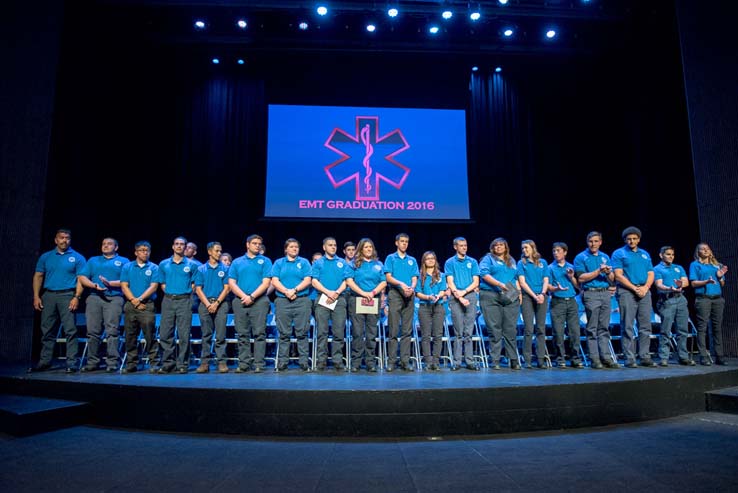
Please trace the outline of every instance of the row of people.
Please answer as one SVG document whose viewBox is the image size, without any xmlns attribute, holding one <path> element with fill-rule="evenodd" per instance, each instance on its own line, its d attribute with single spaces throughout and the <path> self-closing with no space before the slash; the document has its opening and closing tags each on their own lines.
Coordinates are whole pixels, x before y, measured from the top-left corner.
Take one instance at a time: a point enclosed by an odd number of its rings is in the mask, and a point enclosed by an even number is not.
<svg viewBox="0 0 738 493">
<path fill-rule="evenodd" d="M 36 371 L 50 368 L 57 325 L 61 321 L 67 341 L 67 371 L 74 372 L 78 362 L 74 316 L 84 290 L 90 290 L 86 305 L 89 357 L 83 371 L 98 370 L 102 330 L 108 335 L 107 371 L 116 371 L 120 360 L 117 347 L 119 319 L 123 312 L 127 363 L 124 373 L 138 370 L 138 333 L 143 332 L 151 361 L 155 356 L 155 299 L 162 290 L 159 338 L 162 359 L 152 372 L 188 372 L 193 289 L 197 297 L 204 347 L 209 347 L 214 335 L 218 372 L 228 372 L 225 360 L 225 328 L 227 314 L 232 305 L 238 342 L 238 372 L 265 370 L 266 330 L 270 291 L 275 292 L 275 316 L 280 340 L 277 370 L 287 369 L 289 342 L 294 328 L 301 369 L 308 371 L 308 332 L 311 314 L 316 318 L 318 346 L 317 368 L 327 367 L 329 326 L 333 328 L 332 360 L 336 369 L 343 370 L 343 346 L 346 317 L 351 317 L 353 370 L 358 370 L 363 360 L 367 371 L 376 371 L 377 322 L 382 305 L 386 305 L 389 329 L 388 372 L 396 366 L 410 371 L 411 337 L 417 299 L 424 360 L 430 370 L 438 370 L 445 308 L 450 311 L 455 332 L 453 369 L 479 370 L 472 351 L 472 335 L 479 305 L 490 334 L 492 366 L 499 367 L 503 348 L 513 370 L 522 368 L 516 348 L 517 319 L 521 310 L 524 323 L 523 362 L 532 365 L 534 336 L 539 367 L 550 364 L 545 345 L 545 319 L 549 303 L 558 365 L 565 368 L 567 354 L 564 344 L 567 329 L 570 341 L 579 341 L 580 331 L 576 294 L 580 289 L 587 317 L 586 340 L 593 368 L 618 367 L 612 356 L 609 328 L 611 296 L 615 295 L 619 305 L 626 367 L 638 366 L 655 366 L 649 351 L 651 328 L 651 288 L 654 284 L 658 297 L 657 308 L 663 319 L 659 353 L 662 365 L 668 364 L 672 326 L 677 326 L 679 363 L 691 364 L 686 348 L 688 312 L 684 289 L 691 285 L 695 289 L 698 344 L 702 364 L 711 364 L 706 342 L 708 322 L 712 325 L 716 363 L 724 364 L 721 332 L 723 304 L 722 293 L 727 267 L 718 263 L 707 243 L 698 244 L 689 273 L 674 263 L 674 248 L 662 247 L 659 265 L 653 266 L 649 254 L 638 247 L 642 232 L 633 226 L 622 232 L 625 245 L 610 257 L 600 250 L 603 235 L 592 231 L 587 237 L 587 248 L 569 264 L 566 259 L 568 248 L 562 241 L 553 244 L 553 263 L 548 265 L 531 239 L 521 243 L 522 259 L 514 261 L 507 241 L 500 237 L 492 241 L 489 253 L 478 261 L 467 255 L 468 245 L 464 238 L 453 239 L 454 255 L 445 262 L 442 272 L 435 252 L 424 252 L 420 264 L 408 253 L 409 235 L 399 234 L 395 239 L 396 251 L 381 262 L 371 239 L 344 244 L 344 254 L 354 254 L 353 258 L 339 258 L 337 241 L 330 236 L 323 241 L 323 253 L 311 263 L 300 255 L 300 243 L 291 237 L 284 245 L 285 256 L 273 262 L 263 254 L 263 240 L 258 234 L 247 237 L 245 254 L 229 263 L 219 242 L 208 243 L 208 262 L 201 263 L 190 258 L 196 249 L 182 237 L 174 238 L 171 257 L 156 264 L 150 261 L 151 245 L 144 241 L 135 244 L 133 262 L 119 255 L 116 240 L 104 238 L 101 255 L 87 260 L 71 248 L 71 232 L 57 230 L 54 249 L 40 256 L 33 281 L 34 307 L 41 312 L 42 348 Z M 584 367 L 578 343 L 570 346 L 571 367 Z M 197 372 L 209 372 L 210 356 L 207 351 Z"/>
</svg>

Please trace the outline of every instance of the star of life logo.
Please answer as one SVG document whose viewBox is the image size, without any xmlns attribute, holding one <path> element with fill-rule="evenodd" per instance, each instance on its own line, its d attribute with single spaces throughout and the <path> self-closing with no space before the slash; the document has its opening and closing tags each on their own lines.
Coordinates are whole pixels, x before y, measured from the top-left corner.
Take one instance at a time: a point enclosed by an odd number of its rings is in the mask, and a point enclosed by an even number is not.
<svg viewBox="0 0 738 493">
<path fill-rule="evenodd" d="M 410 147 L 401 131 L 397 128 L 384 135 L 380 135 L 379 126 L 379 116 L 355 116 L 356 127 L 353 135 L 339 128 L 334 128 L 324 145 L 341 157 L 324 168 L 333 187 L 338 188 L 348 183 L 353 183 L 355 188 L 355 199 L 362 201 L 380 201 L 380 182 L 384 182 L 400 190 L 410 173 L 410 168 L 397 161 L 395 157 Z"/>
</svg>

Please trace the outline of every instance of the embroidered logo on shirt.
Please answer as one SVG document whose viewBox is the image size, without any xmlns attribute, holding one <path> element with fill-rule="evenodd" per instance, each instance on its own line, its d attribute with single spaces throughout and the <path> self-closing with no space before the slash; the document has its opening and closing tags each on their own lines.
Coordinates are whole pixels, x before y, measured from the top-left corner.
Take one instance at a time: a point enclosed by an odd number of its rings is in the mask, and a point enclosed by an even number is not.
<svg viewBox="0 0 738 493">
<path fill-rule="evenodd" d="M 262 263 L 263 265 L 264 261 L 263 259 L 259 259 L 258 261 L 257 259 L 257 264 L 261 265 Z"/>
<path fill-rule="evenodd" d="M 123 264 L 122 263 L 120 260 L 116 260 L 115 262 L 114 260 L 114 265 L 118 267 L 119 267 Z"/>
<path fill-rule="evenodd" d="M 71 256 L 68 259 L 68 261 L 72 263 L 76 262 L 76 261 L 75 257 Z"/>
<path fill-rule="evenodd" d="M 413 261 L 412 260 L 408 260 L 408 265 L 412 266 L 413 265 Z"/>
<path fill-rule="evenodd" d="M 185 273 L 189 273 L 190 271 L 190 267 L 186 266 L 188 267 L 184 267 L 184 269 L 183 269 Z"/>
<path fill-rule="evenodd" d="M 339 261 L 340 262 L 336 262 L 338 263 L 336 264 L 338 268 L 343 268 L 344 266 L 344 264 L 343 263 Z"/>
<path fill-rule="evenodd" d="M 225 276 L 225 272 L 223 271 L 219 271 L 218 273 L 218 277 L 223 278 Z"/>
<path fill-rule="evenodd" d="M 149 269 L 148 268 L 145 272 L 145 275 L 150 277 L 152 275 L 152 271 Z"/>
</svg>

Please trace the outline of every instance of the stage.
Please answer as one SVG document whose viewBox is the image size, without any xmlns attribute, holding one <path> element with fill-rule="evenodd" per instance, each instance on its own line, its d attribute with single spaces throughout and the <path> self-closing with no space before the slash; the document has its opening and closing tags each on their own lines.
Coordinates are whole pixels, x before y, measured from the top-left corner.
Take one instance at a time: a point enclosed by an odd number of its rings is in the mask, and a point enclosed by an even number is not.
<svg viewBox="0 0 738 493">
<path fill-rule="evenodd" d="M 503 370 L 420 372 L 369 373 L 303 372 L 296 368 L 286 372 L 209 374 L 153 375 L 145 371 L 131 374 L 97 372 L 90 374 L 66 374 L 63 369 L 27 374 L 25 367 L 1 367 L 0 380 L 3 395 L 31 396 L 82 403 L 78 417 L 85 423 L 103 426 L 167 431 L 260 436 L 321 437 L 372 437 L 481 435 L 601 426 L 658 419 L 706 410 L 706 392 L 738 385 L 738 368 L 732 360 L 730 366 L 675 366 L 651 368 L 598 370 L 589 369 Z"/>
</svg>

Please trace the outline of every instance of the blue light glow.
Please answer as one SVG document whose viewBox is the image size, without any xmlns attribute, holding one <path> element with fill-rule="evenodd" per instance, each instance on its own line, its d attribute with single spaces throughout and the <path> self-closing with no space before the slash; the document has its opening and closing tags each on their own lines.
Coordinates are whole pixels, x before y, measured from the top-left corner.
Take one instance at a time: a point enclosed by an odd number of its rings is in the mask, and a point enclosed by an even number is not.
<svg viewBox="0 0 738 493">
<path fill-rule="evenodd" d="M 510 28 L 508 28 L 503 31 L 503 35 L 506 37 L 510 37 L 514 34 L 514 30 Z"/>
<path fill-rule="evenodd" d="M 552 39 L 556 37 L 557 33 L 554 29 L 550 29 L 546 32 L 546 36 L 548 39 Z"/>
<path fill-rule="evenodd" d="M 506 5 L 508 2 L 508 0 L 498 0 L 498 2 L 502 5 Z"/>
<path fill-rule="evenodd" d="M 453 16 L 453 12 L 449 10 L 444 10 L 446 11 L 442 12 L 442 18 L 446 20 L 448 20 L 452 18 Z"/>
<path fill-rule="evenodd" d="M 439 27 L 434 25 L 429 28 L 429 32 L 432 34 L 437 34 L 439 31 Z"/>
<path fill-rule="evenodd" d="M 304 30 L 303 31 L 308 29 L 308 23 L 303 21 L 304 22 L 300 22 L 298 26 L 300 30 Z"/>
<path fill-rule="evenodd" d="M 502 72 L 502 67 L 499 66 L 495 68 L 495 72 L 498 73 Z"/>
<path fill-rule="evenodd" d="M 218 58 L 214 58 L 211 60 L 213 64 L 217 64 L 216 65 L 220 63 L 220 60 Z"/>
<path fill-rule="evenodd" d="M 474 72 L 477 72 L 479 69 L 479 67 L 477 66 L 473 66 L 471 70 Z"/>
<path fill-rule="evenodd" d="M 316 11 L 320 16 L 324 16 L 327 14 L 328 10 L 326 6 L 322 5 L 321 5 L 317 7 Z"/>
<path fill-rule="evenodd" d="M 480 19 L 481 17 L 481 13 L 477 11 L 470 13 L 470 18 L 472 21 L 476 21 Z"/>
<path fill-rule="evenodd" d="M 387 15 L 392 18 L 397 17 L 397 16 L 399 13 L 398 9 L 396 8 L 391 8 L 387 10 Z"/>
<path fill-rule="evenodd" d="M 369 32 L 375 32 L 376 28 L 377 27 L 373 24 L 369 24 L 366 26 L 366 30 Z"/>
<path fill-rule="evenodd" d="M 245 61 L 242 59 L 238 59 L 237 62 L 240 65 L 244 65 Z"/>
<path fill-rule="evenodd" d="M 205 22 L 201 20 L 196 20 L 194 23 L 194 27 L 197 29 L 204 29 L 206 26 Z"/>
<path fill-rule="evenodd" d="M 242 29 L 243 29 L 247 28 L 248 24 L 246 20 L 242 19 L 239 19 L 237 22 L 237 26 Z"/>
</svg>

